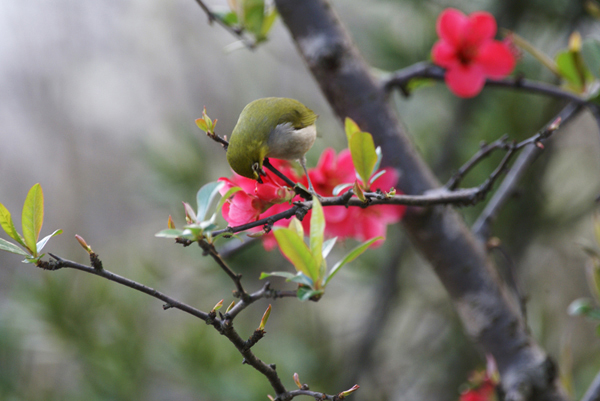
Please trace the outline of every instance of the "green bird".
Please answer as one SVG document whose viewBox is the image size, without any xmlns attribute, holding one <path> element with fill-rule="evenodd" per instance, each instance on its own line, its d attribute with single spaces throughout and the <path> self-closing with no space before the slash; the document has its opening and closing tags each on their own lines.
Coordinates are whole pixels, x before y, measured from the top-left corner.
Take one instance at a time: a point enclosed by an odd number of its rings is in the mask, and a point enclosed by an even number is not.
<svg viewBox="0 0 600 401">
<path fill-rule="evenodd" d="M 298 160 L 302 166 L 307 177 L 310 191 L 315 193 L 306 168 L 305 155 L 312 146 L 316 138 L 316 129 L 315 122 L 318 116 L 311 110 L 298 101 L 290 98 L 283 98 L 269 97 L 255 100 L 247 105 L 240 114 L 238 121 L 232 132 L 227 151 L 227 160 L 232 169 L 238 174 L 245 177 L 258 180 L 260 175 L 264 175 L 263 166 L 263 161 L 265 157 L 288 160 Z"/>
</svg>

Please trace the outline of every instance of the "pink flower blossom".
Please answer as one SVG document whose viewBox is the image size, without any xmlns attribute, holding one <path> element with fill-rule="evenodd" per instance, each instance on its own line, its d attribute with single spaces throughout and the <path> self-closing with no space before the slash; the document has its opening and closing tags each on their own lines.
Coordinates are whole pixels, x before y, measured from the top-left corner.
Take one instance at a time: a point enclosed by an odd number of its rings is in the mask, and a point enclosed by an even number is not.
<svg viewBox="0 0 600 401">
<path fill-rule="evenodd" d="M 222 195 L 235 185 L 244 189 L 235 194 L 223 207 L 222 212 L 224 218 L 232 226 L 241 225 L 282 212 L 290 208 L 289 200 L 301 200 L 299 196 L 294 196 L 293 190 L 285 186 L 283 181 L 267 172 L 268 176 L 263 179 L 264 184 L 260 184 L 253 180 L 235 174 L 232 179 L 220 178 L 226 184 L 221 190 Z M 324 207 L 324 213 L 326 222 L 325 235 L 329 237 L 339 237 L 339 239 L 353 238 L 362 241 L 379 236 L 385 236 L 387 225 L 399 222 L 405 211 L 405 207 L 398 205 L 377 205 L 366 208 L 337 206 Z M 339 184 L 355 182 L 356 174 L 349 150 L 344 150 L 337 155 L 333 149 L 329 148 L 322 153 L 316 168 L 309 169 L 309 174 L 316 192 L 323 196 L 332 196 L 333 189 Z M 378 188 L 387 192 L 397 183 L 398 175 L 395 170 L 388 170 L 371 185 L 373 190 Z M 295 182 L 300 182 L 306 186 L 308 181 L 305 176 L 299 177 L 289 162 L 273 159 L 270 162 L 281 172 Z M 277 245 L 272 233 L 263 237 L 263 244 L 268 251 Z M 309 232 L 311 212 L 309 211 L 302 222 L 305 232 Z M 274 226 L 288 225 L 288 220 L 279 220 Z"/>
<path fill-rule="evenodd" d="M 225 178 L 218 179 L 226 184 L 219 190 L 222 196 L 231 188 L 237 186 L 241 187 L 243 191 L 239 191 L 223 205 L 222 212 L 224 218 L 231 226 L 237 226 L 258 220 L 262 214 L 275 205 L 288 202 L 295 196 L 294 192 L 290 188 L 283 186 L 268 175 L 263 178 L 263 185 L 256 181 L 235 174 L 232 180 Z"/>
<path fill-rule="evenodd" d="M 478 11 L 467 16 L 460 11 L 449 7 L 441 13 L 437 20 L 436 29 L 440 39 L 435 44 L 432 50 L 432 56 L 434 63 L 442 67 L 446 68 L 445 81 L 451 91 L 458 96 L 467 98 L 477 95 L 483 88 L 486 78 L 502 78 L 511 73 L 515 66 L 516 59 L 508 44 L 494 39 L 497 29 L 496 22 L 493 16 L 486 12 Z"/>
</svg>

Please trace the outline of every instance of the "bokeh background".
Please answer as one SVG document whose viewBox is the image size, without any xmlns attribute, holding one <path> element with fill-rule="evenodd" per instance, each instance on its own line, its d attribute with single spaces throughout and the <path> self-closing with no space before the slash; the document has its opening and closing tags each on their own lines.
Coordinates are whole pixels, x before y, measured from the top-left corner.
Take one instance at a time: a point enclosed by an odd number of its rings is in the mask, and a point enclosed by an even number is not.
<svg viewBox="0 0 600 401">
<path fill-rule="evenodd" d="M 229 304 L 233 285 L 198 248 L 182 248 L 153 234 L 164 228 L 170 214 L 180 226 L 184 219 L 181 201 L 194 202 L 196 191 L 205 183 L 230 174 L 221 148 L 203 136 L 194 123 L 206 105 L 210 116 L 219 120 L 217 133 L 228 135 L 245 103 L 262 96 L 296 97 L 319 114 L 318 127 L 321 137 L 307 158 L 313 167 L 324 147 L 345 148 L 345 135 L 297 53 L 284 26 L 278 21 L 268 42 L 255 50 L 228 50 L 235 39 L 218 26 L 211 26 L 194 0 L 105 0 L 87 3 L 77 0 L 2 0 L 0 8 L 0 200 L 18 221 L 27 190 L 38 181 L 44 186 L 46 217 L 42 235 L 62 227 L 64 234 L 52 240 L 46 250 L 83 263 L 87 256 L 75 241 L 74 234 L 81 234 L 102 258 L 105 268 L 156 288 L 206 311 L 222 298 Z M 202 322 L 175 310 L 163 311 L 159 301 L 84 273 L 67 270 L 47 272 L 22 263 L 16 255 L 0 253 L 0 400 L 256 400 L 272 392 L 265 379 L 245 365 L 231 344 Z M 275 363 L 285 385 L 292 389 L 294 371 L 315 390 L 334 394 L 359 382 L 358 400 L 455 400 L 470 371 L 484 366 L 484 358 L 466 337 L 446 293 L 426 262 L 410 248 L 399 226 L 389 228 L 387 243 L 369 252 L 338 275 L 320 303 L 274 300 L 266 337 L 254 349 L 266 363 Z M 590 296 L 584 272 L 587 259 L 579 244 L 594 246 L 593 227 L 594 200 L 600 192 L 598 127 L 586 113 L 560 132 L 528 173 L 516 198 L 504 209 L 493 229 L 505 253 L 495 252 L 500 272 L 512 269 L 527 300 L 528 321 L 534 336 L 557 361 L 576 398 L 580 396 L 600 368 L 600 342 L 593 323 L 567 315 L 567 305 L 576 298 Z M 469 12 L 486 9 L 496 16 L 499 26 L 512 29 L 551 56 L 566 46 L 570 32 L 577 29 L 583 36 L 600 38 L 599 22 L 586 14 L 581 3 L 567 0 L 492 1 L 338 0 L 332 2 L 367 60 L 378 72 L 391 71 L 427 59 L 435 37 L 435 18 L 448 5 Z M 487 89 L 473 100 L 458 100 L 441 83 L 421 89 L 407 99 L 395 94 L 392 99 L 418 149 L 443 181 L 477 150 L 480 142 L 493 140 L 506 133 L 517 139 L 532 136 L 562 105 L 560 101 L 499 89 Z M 228 259 L 235 271 L 243 272 L 247 289 L 258 289 L 260 271 L 292 269 L 276 250 L 268 253 L 256 242 Z M 255 304 L 235 320 L 241 336 L 251 335 L 267 305 L 266 301 Z M 516 69 L 529 78 L 555 82 L 554 77 L 526 54 Z M 493 156 L 469 175 L 464 185 L 480 184 L 499 160 Z M 468 223 L 473 223 L 482 206 L 460 209 Z M 350 240 L 334 253 L 332 260 L 354 245 Z M 274 280 L 274 287 L 291 288 L 289 284 Z M 213 1 L 210 6 L 225 8 L 225 2 Z"/>
</svg>

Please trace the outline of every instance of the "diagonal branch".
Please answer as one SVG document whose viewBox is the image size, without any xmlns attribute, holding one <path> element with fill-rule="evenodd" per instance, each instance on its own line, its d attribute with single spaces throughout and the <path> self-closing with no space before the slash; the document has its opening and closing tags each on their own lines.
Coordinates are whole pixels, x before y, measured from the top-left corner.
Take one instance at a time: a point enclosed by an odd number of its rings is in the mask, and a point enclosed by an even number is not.
<svg viewBox="0 0 600 401">
<path fill-rule="evenodd" d="M 494 195 L 484 209 L 473 225 L 472 230 L 475 235 L 484 240 L 490 236 L 490 226 L 493 222 L 499 211 L 513 194 L 518 184 L 525 173 L 541 153 L 543 149 L 535 145 L 535 140 L 528 142 L 522 142 L 524 149 L 517 159 Z M 580 109 L 580 106 L 574 103 L 569 103 L 547 126 L 542 132 L 548 128 L 553 122 L 560 118 L 563 125 L 571 120 L 577 113 Z"/>
</svg>

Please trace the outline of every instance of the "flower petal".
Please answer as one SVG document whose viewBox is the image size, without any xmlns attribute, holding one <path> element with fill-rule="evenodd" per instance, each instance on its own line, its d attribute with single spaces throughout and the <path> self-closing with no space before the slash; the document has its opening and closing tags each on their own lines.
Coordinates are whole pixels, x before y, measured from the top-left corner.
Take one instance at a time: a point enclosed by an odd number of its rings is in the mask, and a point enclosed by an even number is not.
<svg viewBox="0 0 600 401">
<path fill-rule="evenodd" d="M 447 70 L 445 76 L 445 81 L 451 91 L 457 96 L 465 98 L 473 97 L 481 91 L 485 82 L 485 76 L 482 67 L 476 64 L 472 64 L 470 65 L 459 65 L 454 68 Z"/>
<path fill-rule="evenodd" d="M 443 40 L 439 40 L 439 41 L 435 43 L 432 49 L 432 53 L 431 53 L 433 62 L 438 65 L 445 68 L 449 68 L 456 65 L 460 62 L 457 53 L 456 48 L 447 41 Z"/>
<path fill-rule="evenodd" d="M 498 41 L 492 41 L 485 44 L 480 48 L 479 53 L 475 61 L 475 63 L 480 65 L 485 75 L 494 78 L 501 78 L 511 73 L 514 68 L 516 63 L 516 59 L 510 48 L 506 43 Z"/>
<path fill-rule="evenodd" d="M 457 9 L 449 8 L 442 12 L 438 18 L 436 25 L 436 30 L 440 38 L 449 42 L 452 46 L 457 47 L 461 46 L 465 32 L 465 29 L 468 28 L 469 22 L 467 16 Z"/>
<path fill-rule="evenodd" d="M 464 34 L 464 46 L 469 46 L 478 47 L 493 39 L 496 33 L 497 29 L 495 18 L 490 13 L 481 11 L 471 13 L 468 17 L 469 24 Z"/>
</svg>

